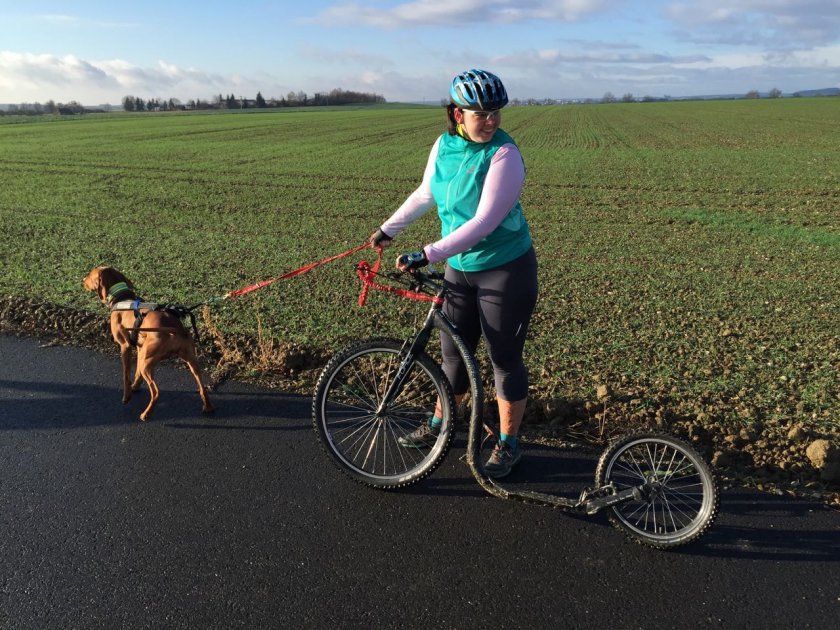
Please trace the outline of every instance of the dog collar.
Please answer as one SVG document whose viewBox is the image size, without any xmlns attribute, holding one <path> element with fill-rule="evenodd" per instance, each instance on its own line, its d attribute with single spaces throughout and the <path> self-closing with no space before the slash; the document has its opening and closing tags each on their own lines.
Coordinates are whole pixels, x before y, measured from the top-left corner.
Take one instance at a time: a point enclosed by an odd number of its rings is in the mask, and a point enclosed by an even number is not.
<svg viewBox="0 0 840 630">
<path fill-rule="evenodd" d="M 126 282 L 120 282 L 115 284 L 108 289 L 107 297 L 109 303 L 113 303 L 120 294 L 127 293 L 133 293 L 132 289 L 128 285 Z"/>
</svg>

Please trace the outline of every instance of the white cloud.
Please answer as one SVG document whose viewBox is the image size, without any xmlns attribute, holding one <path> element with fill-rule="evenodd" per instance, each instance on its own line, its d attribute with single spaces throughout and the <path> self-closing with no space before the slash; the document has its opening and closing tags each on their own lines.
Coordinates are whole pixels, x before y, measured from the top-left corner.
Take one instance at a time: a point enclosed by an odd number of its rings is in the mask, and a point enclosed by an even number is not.
<svg viewBox="0 0 840 630">
<path fill-rule="evenodd" d="M 691 64 L 711 60 L 706 55 L 674 56 L 651 52 L 615 52 L 610 50 L 586 52 L 567 52 L 557 49 L 542 49 L 534 51 L 526 51 L 508 55 L 494 57 L 491 63 L 511 67 L 529 68 L 535 65 L 546 66 L 565 64 L 585 64 L 589 63 L 617 65 Z"/>
<path fill-rule="evenodd" d="M 45 84 L 62 89 L 73 84 L 93 85 L 112 88 L 117 83 L 107 73 L 95 65 L 71 55 L 60 57 L 49 55 L 22 54 L 7 52 L 0 52 L 0 85 L 10 92 L 26 91 L 28 89 L 41 89 Z"/>
<path fill-rule="evenodd" d="M 488 63 L 504 78 L 509 93 L 517 97 L 597 97 L 605 92 L 679 96 L 746 93 L 748 88 L 764 91 L 777 87 L 787 93 L 799 90 L 840 85 L 840 43 L 808 50 L 767 52 L 731 50 L 703 55 L 673 55 L 641 49 L 618 50 L 609 46 L 594 46 L 582 52 L 580 47 L 565 50 L 550 48 L 520 51 L 495 57 Z"/>
<path fill-rule="evenodd" d="M 365 71 L 360 75 L 360 79 L 362 83 L 366 86 L 378 86 L 382 85 L 385 76 L 381 73 L 372 71 Z"/>
<path fill-rule="evenodd" d="M 742 0 L 734 6 L 731 0 L 685 0 L 667 5 L 664 13 L 680 27 L 679 35 L 682 40 L 693 43 L 760 45 L 775 49 L 802 48 L 837 43 L 840 39 L 840 4 L 835 0 Z"/>
<path fill-rule="evenodd" d="M 315 61 L 331 64 L 353 65 L 354 64 L 380 67 L 393 65 L 393 60 L 387 56 L 368 53 L 355 49 L 347 49 L 341 50 L 329 49 L 312 45 L 307 45 L 302 50 L 302 55 L 306 58 Z"/>
<path fill-rule="evenodd" d="M 735 53 L 730 53 L 715 55 L 685 66 L 700 69 L 714 69 L 771 68 L 780 69 L 803 68 L 835 68 L 835 77 L 840 74 L 840 45 L 833 45 L 802 51 Z"/>
<path fill-rule="evenodd" d="M 379 8 L 353 3 L 340 4 L 327 8 L 311 19 L 315 22 L 333 25 L 361 25 L 389 29 L 416 26 L 458 26 L 467 23 L 508 23 L 532 20 L 574 21 L 607 5 L 607 0 L 521 0 L 514 2 L 507 0 L 416 0 L 402 3 L 389 8 Z"/>
<path fill-rule="evenodd" d="M 53 100 L 60 102 L 75 100 L 90 104 L 121 101 L 122 96 L 129 94 L 144 97 L 206 98 L 210 94 L 237 86 L 237 81 L 233 78 L 180 67 L 161 61 L 156 67 L 144 68 L 123 60 L 87 61 L 72 55 L 60 56 L 0 51 L 0 88 L 3 92 L 17 95 L 16 102 L 25 102 Z"/>
<path fill-rule="evenodd" d="M 54 14 L 45 14 L 36 16 L 36 20 L 57 24 L 78 24 L 81 20 L 78 18 L 73 16 Z"/>
<path fill-rule="evenodd" d="M 312 94 L 338 87 L 382 94 L 390 101 L 435 100 L 445 96 L 449 81 L 458 69 L 447 56 L 431 61 L 423 72 L 415 73 L 382 58 L 360 52 L 309 48 L 307 54 L 324 62 L 319 72 L 280 79 L 271 73 L 217 74 L 164 61 L 148 67 L 122 59 L 91 61 L 72 55 L 60 56 L 0 51 L 0 94 L 9 95 L 3 101 L 14 103 L 76 100 L 85 104 L 118 103 L 128 94 L 143 98 L 212 99 L 215 94 L 255 95 L 259 90 L 266 98 L 281 97 L 291 91 L 303 91 Z M 618 47 L 606 43 L 585 49 L 575 46 L 526 49 L 492 57 L 470 50 L 459 52 L 458 58 L 469 58 L 501 75 L 513 98 L 598 97 L 606 92 L 682 96 L 700 94 L 744 93 L 749 89 L 767 90 L 774 86 L 786 92 L 840 85 L 840 43 L 793 51 L 758 51 L 735 49 L 701 55 L 674 55 L 640 46 Z"/>
</svg>

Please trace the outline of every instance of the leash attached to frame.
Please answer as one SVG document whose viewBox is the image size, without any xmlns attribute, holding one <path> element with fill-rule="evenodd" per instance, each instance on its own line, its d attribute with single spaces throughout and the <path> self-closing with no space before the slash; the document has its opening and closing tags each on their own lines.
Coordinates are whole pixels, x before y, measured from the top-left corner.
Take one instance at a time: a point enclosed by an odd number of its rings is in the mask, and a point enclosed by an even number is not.
<svg viewBox="0 0 840 630">
<path fill-rule="evenodd" d="M 363 249 L 370 247 L 369 243 L 366 243 L 342 253 L 308 265 L 274 278 L 265 280 L 249 286 L 230 292 L 219 298 L 215 298 L 215 301 L 221 301 L 240 296 L 265 287 L 277 281 L 290 278 L 307 272 L 319 266 L 351 255 Z"/>
<path fill-rule="evenodd" d="M 191 306 L 187 306 L 179 304 L 162 304 L 145 302 L 139 298 L 117 302 L 111 304 L 111 310 L 129 310 L 135 313 L 135 323 L 129 331 L 129 339 L 132 345 L 136 346 L 139 332 L 174 332 L 174 330 L 163 328 L 145 328 L 141 325 L 146 314 L 151 311 L 164 311 L 182 319 L 189 318 L 195 340 L 200 344 L 200 339 L 195 316 L 193 312 L 200 307 L 207 305 L 214 305 L 226 300 L 244 295 L 270 285 L 277 281 L 294 277 L 302 274 L 322 265 L 351 255 L 370 246 L 366 243 L 337 255 L 309 264 L 280 276 L 262 281 L 227 293 L 223 296 L 212 298 Z M 381 247 L 379 253 L 381 259 Z"/>
<path fill-rule="evenodd" d="M 359 298 L 359 305 L 363 307 L 370 288 L 393 293 L 411 299 L 429 301 L 438 301 L 439 298 L 408 290 L 380 284 L 374 281 L 374 277 L 378 274 L 382 259 L 383 247 L 375 247 L 378 256 L 376 262 L 372 265 L 365 260 L 358 263 L 356 267 L 358 276 L 364 282 Z M 294 277 L 307 272 L 317 267 L 336 260 L 344 258 L 365 249 L 370 248 L 370 244 L 366 243 L 341 253 L 307 265 L 274 278 L 268 279 L 227 293 L 223 296 L 213 298 L 186 309 L 190 311 L 205 304 L 212 305 L 233 298 L 241 296 L 270 285 L 277 281 Z"/>
<path fill-rule="evenodd" d="M 205 305 L 214 305 L 229 299 L 239 297 L 268 286 L 278 281 L 298 276 L 327 263 L 344 258 L 369 247 L 368 242 L 341 253 L 307 265 L 273 278 L 267 279 L 245 287 L 229 292 L 222 296 L 212 298 L 191 306 L 176 304 L 163 304 L 143 302 L 140 298 L 114 303 L 110 310 L 132 310 L 135 314 L 135 321 L 129 335 L 132 345 L 136 345 L 139 332 L 171 332 L 170 329 L 150 328 L 142 328 L 142 321 L 148 311 L 164 311 L 182 319 L 189 318 L 195 340 L 200 343 L 194 310 Z M 441 299 L 413 291 L 380 284 L 374 281 L 381 264 L 383 249 L 376 246 L 378 257 L 373 265 L 364 260 L 356 265 L 357 273 L 363 284 L 358 301 L 360 306 L 364 306 L 370 288 L 393 293 L 413 300 L 437 301 Z"/>
<path fill-rule="evenodd" d="M 420 301 L 431 301 L 439 304 L 443 302 L 443 299 L 437 296 L 429 295 L 408 289 L 404 289 L 378 283 L 374 281 L 374 277 L 378 275 L 382 257 L 382 249 L 377 247 L 378 253 L 378 259 L 372 266 L 368 261 L 364 260 L 358 263 L 357 268 L 357 274 L 363 283 L 363 287 L 359 296 L 359 306 L 364 306 L 370 289 L 374 289 L 395 294 L 405 298 Z"/>
</svg>

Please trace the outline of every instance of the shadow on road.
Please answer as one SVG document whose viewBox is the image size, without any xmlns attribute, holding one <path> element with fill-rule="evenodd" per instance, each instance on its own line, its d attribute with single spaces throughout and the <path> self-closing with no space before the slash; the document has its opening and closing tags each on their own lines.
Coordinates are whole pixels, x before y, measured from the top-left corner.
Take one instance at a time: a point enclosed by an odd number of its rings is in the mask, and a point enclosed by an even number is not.
<svg viewBox="0 0 840 630">
<path fill-rule="evenodd" d="M 816 512 L 831 511 L 820 503 L 771 495 L 744 488 L 722 490 L 718 517 L 711 529 L 698 541 L 676 549 L 670 553 L 708 557 L 721 557 L 745 560 L 771 560 L 775 562 L 799 562 L 804 561 L 829 562 L 840 561 L 840 527 L 829 530 L 819 530 L 808 526 Z M 576 499 L 583 487 L 593 485 L 597 453 L 580 452 L 572 448 L 532 447 L 526 449 L 526 455 L 515 471 L 501 483 L 511 490 L 533 490 Z M 403 491 L 415 495 L 453 496 L 468 499 L 490 497 L 473 478 L 464 457 L 465 440 L 456 438 L 453 448 L 440 468 L 431 477 Z M 563 516 L 608 527 L 605 511 L 594 517 L 563 510 Z M 756 522 L 769 525 L 758 527 L 751 525 Z"/>
<path fill-rule="evenodd" d="M 685 550 L 700 555 L 709 555 L 742 559 L 764 559 L 776 562 L 795 561 L 840 562 L 840 517 L 835 529 L 817 530 L 808 528 L 808 523 L 816 513 L 831 512 L 825 505 L 805 500 L 774 496 L 747 489 L 734 489 L 722 493 L 720 515 L 716 524 L 703 540 L 703 544 Z M 761 522 L 770 526 L 756 527 L 747 523 Z"/>
<path fill-rule="evenodd" d="M 122 404 L 120 388 L 55 382 L 29 382 L 10 380 L 0 380 L 0 389 L 12 394 L 0 398 L 0 430 L 19 430 L 70 429 L 103 425 L 112 426 L 139 422 L 139 415 L 149 401 L 149 394 L 144 388 L 135 393 L 127 404 Z M 263 430 L 300 430 L 309 428 L 310 398 L 262 391 L 225 391 L 212 393 L 212 400 L 217 409 L 212 415 L 201 414 L 201 402 L 197 391 L 187 391 L 188 382 L 182 390 L 169 390 L 162 386 L 160 399 L 149 424 L 165 422 L 167 427 L 183 429 L 228 429 L 243 428 Z M 236 419 L 243 415 L 259 418 L 284 420 L 275 425 L 246 427 L 223 423 L 227 419 Z"/>
</svg>

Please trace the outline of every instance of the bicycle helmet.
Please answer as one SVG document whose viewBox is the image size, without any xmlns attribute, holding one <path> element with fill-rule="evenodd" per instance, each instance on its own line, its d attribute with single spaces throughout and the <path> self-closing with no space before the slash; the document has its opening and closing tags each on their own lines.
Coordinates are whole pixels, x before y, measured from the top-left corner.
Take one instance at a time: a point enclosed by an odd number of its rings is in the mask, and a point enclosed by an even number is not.
<svg viewBox="0 0 840 630">
<path fill-rule="evenodd" d="M 495 74 L 479 69 L 472 69 L 460 73 L 453 79 L 450 90 L 450 98 L 452 103 L 462 109 L 492 111 L 504 107 L 508 102 L 508 97 L 501 80 Z"/>
</svg>

